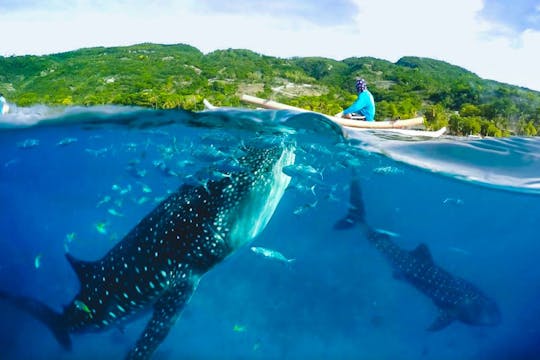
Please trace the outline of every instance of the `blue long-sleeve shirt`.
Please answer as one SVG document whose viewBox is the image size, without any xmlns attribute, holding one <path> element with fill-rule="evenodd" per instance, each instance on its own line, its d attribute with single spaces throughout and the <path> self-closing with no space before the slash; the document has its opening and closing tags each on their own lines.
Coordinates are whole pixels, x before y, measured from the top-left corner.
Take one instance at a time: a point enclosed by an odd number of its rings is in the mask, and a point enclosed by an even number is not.
<svg viewBox="0 0 540 360">
<path fill-rule="evenodd" d="M 343 114 L 357 113 L 365 117 L 366 121 L 374 121 L 375 110 L 375 106 L 374 99 L 371 93 L 367 89 L 358 94 L 357 100 L 349 107 L 343 111 Z"/>
<path fill-rule="evenodd" d="M 6 112 L 8 111 L 4 110 L 4 105 L 5 107 L 7 103 L 4 97 L 2 96 L 0 96 L 0 115 L 2 115 Z"/>
</svg>

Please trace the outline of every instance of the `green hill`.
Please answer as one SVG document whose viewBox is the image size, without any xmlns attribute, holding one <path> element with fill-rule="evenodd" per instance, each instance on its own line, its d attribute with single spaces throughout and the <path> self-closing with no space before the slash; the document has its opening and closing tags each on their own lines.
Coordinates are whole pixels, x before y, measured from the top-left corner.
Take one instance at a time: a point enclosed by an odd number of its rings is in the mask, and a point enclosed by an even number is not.
<svg viewBox="0 0 540 360">
<path fill-rule="evenodd" d="M 512 134 L 536 135 L 540 128 L 540 93 L 523 88 L 482 79 L 470 71 L 444 62 L 426 58 L 404 57 L 395 63 L 370 57 L 356 57 L 338 61 L 326 58 L 310 57 L 285 59 L 261 55 L 248 50 L 220 50 L 205 54 L 191 46 L 181 44 L 175 45 L 140 44 L 126 47 L 92 48 L 44 56 L 22 56 L 0 57 L 0 90 L 10 101 L 20 106 L 29 106 L 37 103 L 51 105 L 85 105 L 114 104 L 135 105 L 166 109 L 179 108 L 201 110 L 203 97 L 218 105 L 239 106 L 239 95 L 245 93 L 272 99 L 304 108 L 331 114 L 339 112 L 355 100 L 354 79 L 359 76 L 366 79 L 377 103 L 377 119 L 406 118 L 422 114 L 426 117 L 426 127 L 435 129 L 447 125 L 454 134 L 478 134 L 496 136 Z"/>
</svg>

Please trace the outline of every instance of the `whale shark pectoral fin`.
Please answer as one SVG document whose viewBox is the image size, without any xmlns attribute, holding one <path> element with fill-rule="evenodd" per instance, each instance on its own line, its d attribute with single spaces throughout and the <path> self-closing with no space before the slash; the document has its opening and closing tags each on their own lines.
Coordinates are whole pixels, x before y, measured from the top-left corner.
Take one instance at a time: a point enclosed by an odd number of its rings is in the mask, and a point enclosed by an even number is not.
<svg viewBox="0 0 540 360">
<path fill-rule="evenodd" d="M 127 355 L 126 360 L 144 359 L 148 359 L 165 338 L 191 297 L 197 285 L 198 281 L 185 281 L 174 285 L 165 292 L 158 300 L 154 306 L 153 315 L 135 345 Z"/>
<path fill-rule="evenodd" d="M 427 329 L 429 331 L 438 331 L 446 327 L 452 322 L 456 319 L 455 315 L 451 312 L 447 310 L 442 310 L 441 308 L 439 315 L 435 320 Z"/>
<path fill-rule="evenodd" d="M 421 243 L 423 244 L 418 245 L 415 249 L 411 251 L 411 254 L 416 258 L 426 263 L 433 264 L 434 262 L 431 254 L 429 249 L 426 244 Z"/>
</svg>

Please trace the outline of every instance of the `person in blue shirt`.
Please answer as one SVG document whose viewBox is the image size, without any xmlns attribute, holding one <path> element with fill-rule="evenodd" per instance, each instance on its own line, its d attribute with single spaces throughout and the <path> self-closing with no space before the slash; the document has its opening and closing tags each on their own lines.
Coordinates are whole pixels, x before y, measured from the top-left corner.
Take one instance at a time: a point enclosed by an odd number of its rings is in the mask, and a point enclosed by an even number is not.
<svg viewBox="0 0 540 360">
<path fill-rule="evenodd" d="M 9 107 L 6 100 L 3 95 L 3 94 L 0 93 L 0 115 L 6 114 L 8 112 L 9 108 Z"/>
<path fill-rule="evenodd" d="M 352 114 L 360 115 L 364 117 L 366 121 L 374 121 L 375 113 L 375 104 L 373 96 L 367 88 L 367 82 L 363 79 L 356 79 L 356 88 L 358 95 L 357 100 L 350 106 L 341 113 L 337 114 L 336 116 L 347 118 L 351 118 Z"/>
</svg>

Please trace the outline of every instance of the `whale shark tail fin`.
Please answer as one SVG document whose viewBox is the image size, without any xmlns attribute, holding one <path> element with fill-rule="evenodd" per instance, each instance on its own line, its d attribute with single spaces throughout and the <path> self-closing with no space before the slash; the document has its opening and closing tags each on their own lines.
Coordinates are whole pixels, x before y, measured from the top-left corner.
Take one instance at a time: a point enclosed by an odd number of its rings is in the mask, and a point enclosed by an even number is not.
<svg viewBox="0 0 540 360">
<path fill-rule="evenodd" d="M 357 225 L 361 225 L 365 224 L 365 210 L 360 183 L 357 176 L 353 176 L 350 185 L 350 193 L 349 208 L 346 216 L 339 220 L 334 224 L 334 229 L 338 230 L 342 230 L 351 228 Z"/>
<path fill-rule="evenodd" d="M 37 300 L 26 297 L 12 295 L 0 290 L 0 300 L 3 300 L 17 308 L 31 315 L 46 325 L 51 331 L 60 345 L 67 350 L 71 350 L 72 345 L 68 329 L 65 325 L 61 314 L 58 313 L 48 306 Z"/>
</svg>

